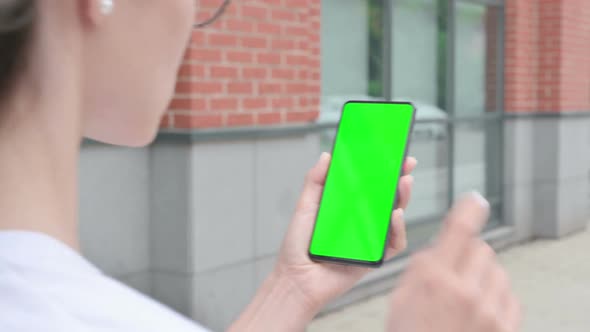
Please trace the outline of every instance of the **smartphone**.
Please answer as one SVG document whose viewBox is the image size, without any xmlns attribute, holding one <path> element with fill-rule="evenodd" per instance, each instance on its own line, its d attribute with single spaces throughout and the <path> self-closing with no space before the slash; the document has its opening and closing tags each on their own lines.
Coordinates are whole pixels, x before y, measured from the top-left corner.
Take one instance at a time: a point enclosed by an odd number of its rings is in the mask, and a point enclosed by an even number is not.
<svg viewBox="0 0 590 332">
<path fill-rule="evenodd" d="M 398 195 L 397 189 L 408 147 L 415 116 L 415 108 L 410 102 L 385 102 L 351 101 L 344 104 L 333 147 L 331 163 L 329 167 L 309 247 L 309 255 L 312 260 L 377 267 L 382 266 L 391 222 L 391 215 L 397 203 Z"/>
</svg>

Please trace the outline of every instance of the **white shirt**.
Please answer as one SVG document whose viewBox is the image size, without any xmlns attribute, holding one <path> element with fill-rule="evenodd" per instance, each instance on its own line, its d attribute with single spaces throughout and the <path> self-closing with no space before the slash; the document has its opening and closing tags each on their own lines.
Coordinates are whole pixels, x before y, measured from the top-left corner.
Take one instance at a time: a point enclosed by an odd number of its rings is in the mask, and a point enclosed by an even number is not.
<svg viewBox="0 0 590 332">
<path fill-rule="evenodd" d="M 156 331 L 193 332 L 205 330 L 182 316 L 136 291 L 105 275 L 75 251 L 64 244 L 46 235 L 27 232 L 0 232 L 0 332 L 59 332 L 63 331 L 83 332 L 92 331 L 111 332 Z"/>
</svg>

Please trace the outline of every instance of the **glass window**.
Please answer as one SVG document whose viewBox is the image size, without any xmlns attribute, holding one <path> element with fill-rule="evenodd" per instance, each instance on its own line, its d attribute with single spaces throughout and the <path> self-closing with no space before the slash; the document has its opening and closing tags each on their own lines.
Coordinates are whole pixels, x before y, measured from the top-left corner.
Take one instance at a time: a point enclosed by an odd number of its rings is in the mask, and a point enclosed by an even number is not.
<svg viewBox="0 0 590 332">
<path fill-rule="evenodd" d="M 382 61 L 382 1 L 374 0 L 322 0 L 322 22 L 321 26 L 322 56 L 322 93 L 324 101 L 345 99 L 349 97 L 382 97 L 382 79 L 381 75 Z"/>
<path fill-rule="evenodd" d="M 445 86 L 438 81 L 444 77 L 445 35 L 439 20 L 439 6 L 436 0 L 395 0 L 391 9 L 392 24 L 391 39 L 392 50 L 391 59 L 391 94 L 394 99 L 412 101 L 417 108 L 416 120 L 410 150 L 410 154 L 419 160 L 420 165 L 415 172 L 416 180 L 411 204 L 406 214 L 409 229 L 410 243 L 418 244 L 422 243 L 435 233 L 438 227 L 437 222 L 447 209 L 449 198 L 449 135 L 446 121 L 447 115 L 443 107 L 445 101 L 438 96 L 445 93 Z"/>
<path fill-rule="evenodd" d="M 498 116 L 502 111 L 502 28 L 504 11 L 502 5 L 487 5 L 478 0 L 322 0 L 322 102 L 320 120 L 336 124 L 343 104 L 350 99 L 380 99 L 409 100 L 417 106 L 417 113 L 409 152 L 421 162 L 414 174 L 416 180 L 411 204 L 406 213 L 411 244 L 419 246 L 438 230 L 439 222 L 454 198 L 466 191 L 479 190 L 492 202 L 492 217 L 498 220 L 501 209 L 502 175 L 502 119 Z M 322 149 L 330 150 L 335 131 L 331 129 L 323 132 Z"/>
<path fill-rule="evenodd" d="M 322 88 L 324 97 L 367 94 L 369 83 L 368 77 L 369 61 L 368 37 L 369 21 L 367 1 L 322 0 L 321 46 L 322 52 Z"/>
<path fill-rule="evenodd" d="M 490 202 L 493 208 L 499 207 L 501 197 L 502 169 L 502 159 L 500 146 L 501 124 L 501 120 L 497 120 L 471 122 L 459 123 L 455 125 L 454 132 L 455 138 L 453 163 L 454 165 L 454 197 L 457 197 L 463 193 L 474 190 L 483 193 Z M 492 217 L 497 218 L 494 214 Z"/>
<path fill-rule="evenodd" d="M 455 116 L 476 115 L 497 110 L 497 65 L 499 27 L 500 10 L 496 7 L 459 1 L 456 5 L 455 18 L 456 22 L 455 51 L 456 62 L 455 71 Z"/>
<path fill-rule="evenodd" d="M 458 117 L 476 117 L 499 110 L 500 73 L 498 67 L 498 52 L 501 8 L 466 2 L 457 2 L 455 8 L 455 82 L 454 114 Z M 501 141 L 501 120 L 481 117 L 479 121 L 469 121 L 454 125 L 454 197 L 468 190 L 477 190 L 485 194 L 495 208 L 499 206 L 501 194 L 502 158 Z"/>
<path fill-rule="evenodd" d="M 322 0 L 321 48 L 322 52 L 321 58 L 322 88 L 321 106 L 319 122 L 336 124 L 339 119 L 343 104 L 349 100 L 383 100 L 382 72 L 383 32 L 382 16 L 383 0 Z M 330 151 L 335 130 L 325 130 L 322 135 L 322 149 Z"/>
<path fill-rule="evenodd" d="M 417 122 L 414 126 L 414 132 L 411 143 L 409 154 L 415 157 L 419 160 L 419 166 L 414 172 L 415 182 L 410 206 L 405 214 L 409 227 L 427 222 L 438 221 L 442 215 L 446 212 L 449 200 L 448 196 L 449 188 L 448 182 L 449 176 L 449 169 L 448 150 L 449 146 L 447 129 L 446 125 Z M 420 242 L 424 240 L 423 233 L 409 232 L 411 242 Z"/>
<path fill-rule="evenodd" d="M 439 87 L 437 80 L 439 68 L 439 41 L 438 6 L 434 0 L 395 0 L 392 7 L 392 44 L 394 49 L 392 63 L 392 95 L 394 99 L 411 100 L 417 103 L 438 106 Z M 430 114 L 419 113 L 420 118 L 426 117 Z"/>
</svg>

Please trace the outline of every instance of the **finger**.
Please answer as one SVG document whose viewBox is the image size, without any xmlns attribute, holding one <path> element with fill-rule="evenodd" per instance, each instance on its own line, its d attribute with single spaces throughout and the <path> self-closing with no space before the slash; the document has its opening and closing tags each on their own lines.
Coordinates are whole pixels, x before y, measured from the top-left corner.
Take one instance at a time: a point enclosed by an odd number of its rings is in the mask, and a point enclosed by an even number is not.
<svg viewBox="0 0 590 332">
<path fill-rule="evenodd" d="M 495 253 L 491 247 L 482 240 L 477 239 L 464 248 L 465 258 L 458 267 L 459 274 L 469 285 L 469 287 L 473 287 L 480 290 L 484 288 L 484 280 L 489 269 L 489 267 L 494 265 L 495 259 Z"/>
<path fill-rule="evenodd" d="M 388 260 L 399 254 L 404 251 L 407 247 L 407 241 L 406 226 L 404 218 L 404 214 L 403 209 L 397 209 L 393 211 L 391 223 L 389 240 L 386 251 L 385 259 Z"/>
<path fill-rule="evenodd" d="M 508 276 L 502 267 L 494 262 L 484 267 L 484 274 L 480 276 L 483 293 L 483 298 L 495 309 L 498 314 L 501 314 L 505 312 L 505 307 L 507 303 L 508 296 L 510 295 L 510 289 Z"/>
<path fill-rule="evenodd" d="M 472 193 L 457 201 L 445 219 L 443 228 L 437 240 L 436 253 L 440 256 L 444 263 L 456 266 L 464 254 L 463 250 L 472 239 L 477 236 L 482 228 L 486 223 L 489 211 L 489 205 L 485 199 L 478 193 Z"/>
<path fill-rule="evenodd" d="M 508 301 L 506 318 L 505 320 L 507 324 L 507 331 L 519 331 L 522 323 L 523 314 L 522 313 L 522 307 L 519 301 L 515 296 L 511 294 Z"/>
<path fill-rule="evenodd" d="M 403 169 L 403 175 L 407 175 L 413 172 L 413 171 L 417 165 L 417 159 L 413 157 L 407 157 L 404 162 Z"/>
<path fill-rule="evenodd" d="M 485 312 L 491 317 L 495 317 L 497 322 L 498 322 L 504 327 L 503 332 L 507 326 L 507 299 L 511 296 L 508 277 L 503 268 L 494 263 L 489 265 L 487 271 L 487 275 L 483 284 L 481 300 L 486 311 Z"/>
<path fill-rule="evenodd" d="M 396 208 L 406 209 L 408 205 L 411 198 L 412 189 L 413 187 L 414 179 L 412 175 L 405 175 L 400 178 L 399 184 L 398 188 L 399 192 L 398 204 L 397 204 Z"/>
<path fill-rule="evenodd" d="M 298 211 L 316 210 L 320 202 L 326 176 L 330 163 L 331 155 L 325 152 L 321 154 L 319 161 L 316 164 L 307 174 L 305 180 L 304 187 L 297 206 Z"/>
<path fill-rule="evenodd" d="M 500 294 L 497 295 L 496 305 L 498 306 L 498 311 L 501 318 L 506 324 L 507 330 L 511 331 L 515 330 L 510 326 L 516 326 L 520 324 L 520 304 L 513 293 L 509 276 L 504 268 L 498 268 L 495 274 L 496 283 L 501 285 L 498 287 Z"/>
</svg>

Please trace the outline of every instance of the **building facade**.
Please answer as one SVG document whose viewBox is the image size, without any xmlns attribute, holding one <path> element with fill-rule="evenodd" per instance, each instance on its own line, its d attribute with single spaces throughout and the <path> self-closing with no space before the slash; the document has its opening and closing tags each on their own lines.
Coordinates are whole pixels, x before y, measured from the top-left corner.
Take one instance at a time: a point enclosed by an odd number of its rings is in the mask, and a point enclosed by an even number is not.
<svg viewBox="0 0 590 332">
<path fill-rule="evenodd" d="M 162 131 L 152 146 L 141 149 L 117 148 L 90 142 L 84 145 L 81 162 L 81 235 L 84 254 L 108 273 L 213 328 L 222 330 L 247 303 L 271 268 L 307 171 L 325 149 L 329 151 L 342 104 L 349 99 L 400 99 L 413 101 L 419 108 L 410 153 L 418 158 L 414 196 L 406 214 L 411 252 L 430 240 L 451 202 L 463 192 L 474 189 L 486 194 L 492 205 L 491 223 L 483 236 L 499 248 L 541 237 L 557 238 L 585 228 L 590 218 L 590 2 L 583 0 L 234 0 L 220 19 L 207 28 L 194 30 L 177 82 L 176 95 L 162 121 Z M 356 288 L 329 307 L 342 305 L 387 289 L 405 262 L 403 257 L 369 274 Z M 196 21 L 208 18 L 220 4 L 221 0 L 201 0 Z"/>
</svg>

